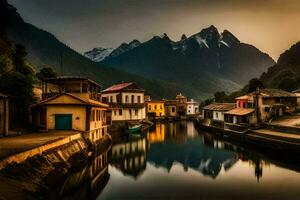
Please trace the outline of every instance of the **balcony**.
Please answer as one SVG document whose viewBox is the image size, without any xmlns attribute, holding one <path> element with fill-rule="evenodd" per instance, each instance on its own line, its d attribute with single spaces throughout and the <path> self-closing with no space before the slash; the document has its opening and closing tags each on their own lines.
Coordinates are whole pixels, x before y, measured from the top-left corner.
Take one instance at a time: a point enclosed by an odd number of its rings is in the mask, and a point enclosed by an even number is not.
<svg viewBox="0 0 300 200">
<path fill-rule="evenodd" d="M 145 103 L 108 103 L 110 108 L 143 108 L 145 107 Z"/>
<path fill-rule="evenodd" d="M 91 99 L 96 101 L 100 101 L 101 100 L 100 95 L 99 93 L 88 93 L 72 92 L 68 92 L 68 93 L 78 97 L 82 99 L 86 99 L 84 100 Z M 61 93 L 62 92 L 51 92 L 49 93 L 43 93 L 42 95 L 42 99 L 44 100 L 52 97 L 57 95 Z"/>
</svg>

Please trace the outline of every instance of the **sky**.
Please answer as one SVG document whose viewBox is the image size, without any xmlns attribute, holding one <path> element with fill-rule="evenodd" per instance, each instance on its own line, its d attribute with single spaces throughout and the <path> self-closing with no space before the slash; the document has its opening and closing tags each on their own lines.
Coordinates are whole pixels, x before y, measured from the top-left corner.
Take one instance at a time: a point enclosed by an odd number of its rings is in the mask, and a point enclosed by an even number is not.
<svg viewBox="0 0 300 200">
<path fill-rule="evenodd" d="M 277 61 L 279 55 L 289 48 L 293 44 L 300 40 L 300 0 L 8 0 L 8 2 L 14 5 L 25 21 L 52 33 L 60 40 L 81 53 L 96 47 L 110 47 L 115 48 L 124 42 L 129 42 L 135 39 L 142 41 L 146 41 L 157 35 L 161 35 L 166 32 L 170 38 L 176 41 L 184 34 L 188 36 L 192 35 L 211 25 L 216 26 L 221 33 L 225 28 L 231 32 L 243 42 L 254 45 L 262 51 L 267 53 Z"/>
</svg>

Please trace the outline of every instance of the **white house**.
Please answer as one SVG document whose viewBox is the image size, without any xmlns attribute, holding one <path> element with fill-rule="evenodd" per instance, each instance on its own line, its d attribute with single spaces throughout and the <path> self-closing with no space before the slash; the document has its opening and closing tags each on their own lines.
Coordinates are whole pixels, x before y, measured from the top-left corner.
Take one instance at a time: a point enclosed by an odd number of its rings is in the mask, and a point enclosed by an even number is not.
<svg viewBox="0 0 300 200">
<path fill-rule="evenodd" d="M 187 106 L 187 115 L 195 115 L 199 113 L 199 103 L 195 101 L 193 100 L 195 99 L 191 99 L 191 100 L 186 102 Z"/>
<path fill-rule="evenodd" d="M 144 98 L 144 90 L 138 86 L 134 83 L 124 83 L 120 84 L 114 85 L 102 91 L 101 97 L 103 102 L 108 103 L 109 107 L 112 111 L 112 121 L 128 121 L 132 120 L 134 121 L 141 120 L 145 119 L 146 115 L 145 105 Z"/>
<path fill-rule="evenodd" d="M 214 103 L 209 105 L 208 105 L 203 108 L 203 112 L 202 115 L 206 123 L 206 124 L 211 125 L 218 123 L 219 125 L 220 123 L 223 124 L 224 122 L 224 113 L 235 108 L 237 104 L 233 103 Z"/>
</svg>

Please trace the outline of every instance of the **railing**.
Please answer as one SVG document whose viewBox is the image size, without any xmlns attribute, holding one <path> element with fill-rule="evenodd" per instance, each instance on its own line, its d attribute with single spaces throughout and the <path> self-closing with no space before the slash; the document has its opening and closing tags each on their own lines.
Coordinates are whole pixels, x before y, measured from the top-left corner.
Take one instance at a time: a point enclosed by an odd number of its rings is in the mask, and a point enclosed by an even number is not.
<svg viewBox="0 0 300 200">
<path fill-rule="evenodd" d="M 244 125 L 236 124 L 229 124 L 225 122 L 225 129 L 227 129 L 235 131 L 242 132 L 247 131 L 250 127 L 249 125 L 243 124 Z"/>
<path fill-rule="evenodd" d="M 109 107 L 116 108 L 141 108 L 145 107 L 145 103 L 108 103 L 109 105 Z"/>
<path fill-rule="evenodd" d="M 93 93 L 83 93 L 77 92 L 79 93 L 73 92 L 67 92 L 72 94 L 74 95 L 82 98 L 82 97 L 91 99 L 96 101 L 100 101 L 101 99 L 99 94 Z M 51 93 L 43 93 L 42 95 L 42 99 L 44 100 L 50 98 L 59 94 L 61 93 L 57 92 L 53 92 Z"/>
</svg>

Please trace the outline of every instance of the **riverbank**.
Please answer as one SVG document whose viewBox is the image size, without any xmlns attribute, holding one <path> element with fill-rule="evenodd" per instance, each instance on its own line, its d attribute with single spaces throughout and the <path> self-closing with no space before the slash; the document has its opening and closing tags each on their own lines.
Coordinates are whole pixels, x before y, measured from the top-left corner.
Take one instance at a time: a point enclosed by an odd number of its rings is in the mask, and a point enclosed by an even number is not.
<svg viewBox="0 0 300 200">
<path fill-rule="evenodd" d="M 84 139 L 80 133 L 72 132 L 74 133 L 58 133 L 51 138 L 49 134 L 31 135 L 25 135 L 13 138 L 5 138 L 5 141 L 0 141 L 4 143 L 8 141 L 18 141 L 12 149 L 17 148 L 13 151 L 17 153 L 11 155 L 12 151 L 8 148 L 2 147 L 9 156 L 1 159 L 2 169 L 0 172 L 0 195 L 1 199 L 41 199 L 42 196 L 46 199 L 56 199 L 48 196 L 53 193 L 53 188 L 60 186 L 68 176 L 71 173 L 86 165 L 93 158 L 94 154 L 101 152 L 110 148 L 111 144 L 111 137 L 106 134 L 102 140 L 101 139 L 93 149 L 89 149 L 90 144 Z M 23 148 L 18 148 L 18 145 L 22 146 L 21 142 L 23 138 L 25 139 L 23 143 L 26 144 Z M 38 140 L 30 142 L 34 138 Z"/>
<path fill-rule="evenodd" d="M 300 135 L 297 133 L 285 133 L 267 129 L 247 130 L 243 132 L 225 129 L 213 126 L 209 126 L 204 124 L 199 121 L 194 122 L 196 128 L 199 129 L 204 130 L 211 133 L 219 136 L 225 138 L 235 141 L 241 142 L 242 143 L 260 148 L 264 148 L 267 151 L 280 151 L 284 152 L 286 151 L 291 153 L 296 154 L 300 152 Z"/>
</svg>

